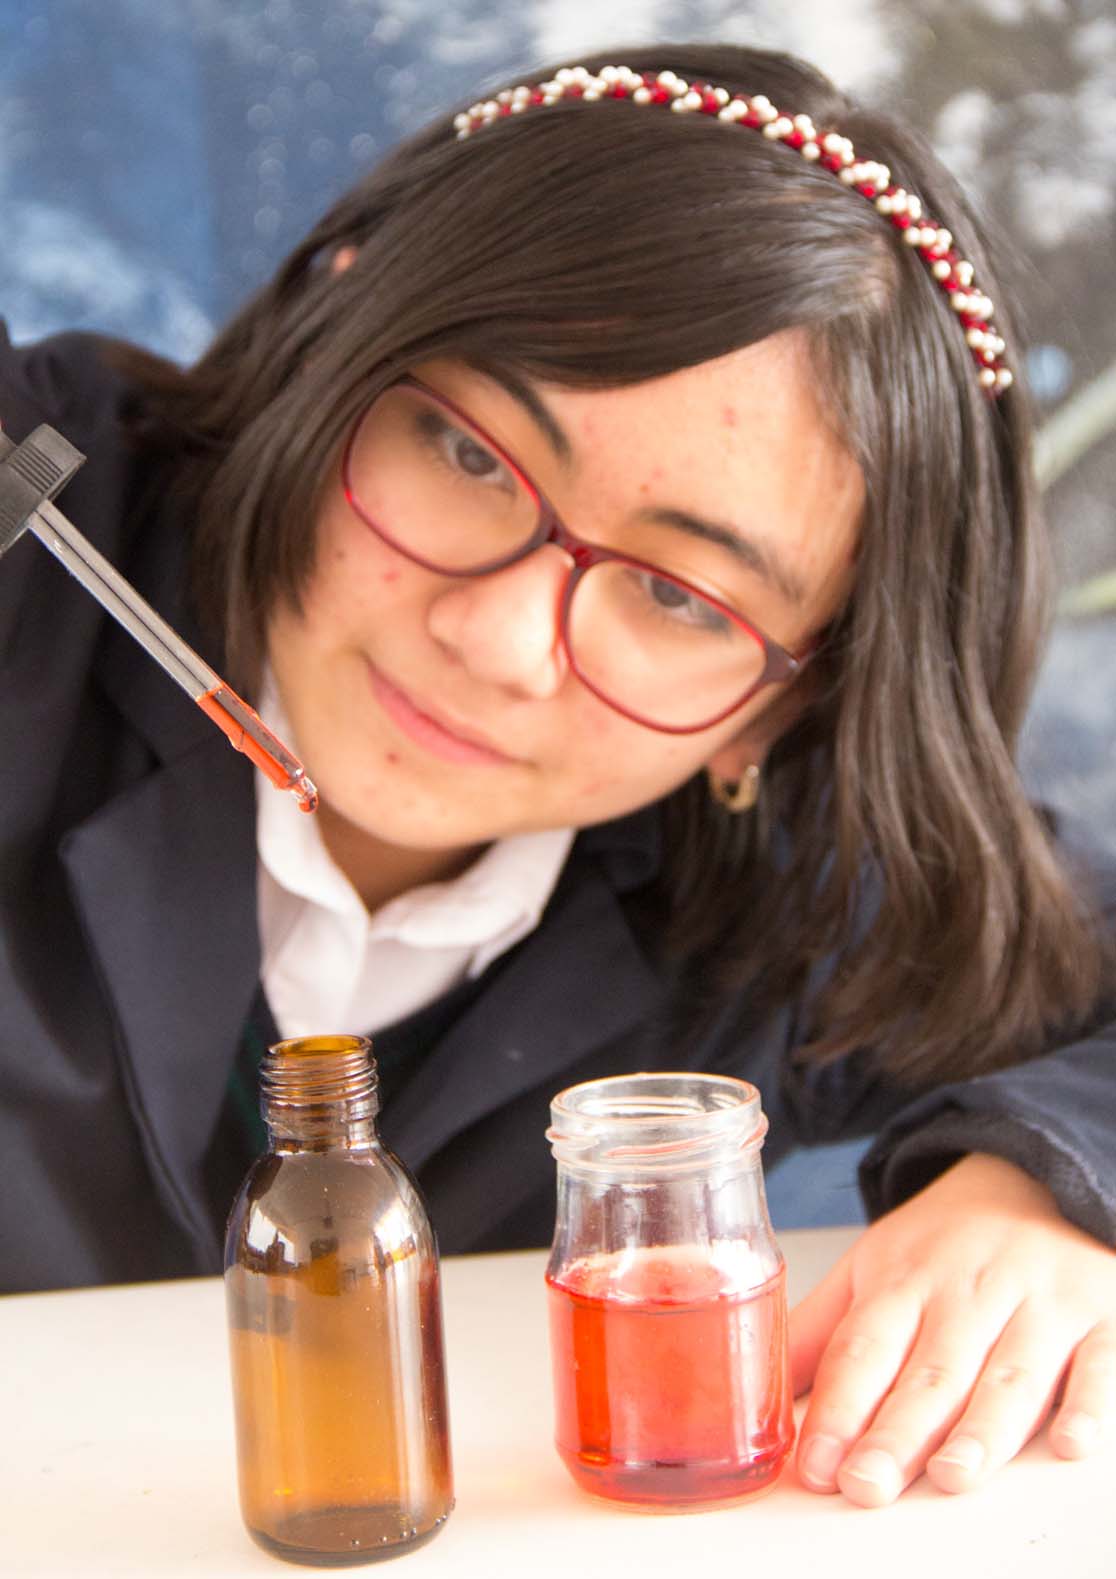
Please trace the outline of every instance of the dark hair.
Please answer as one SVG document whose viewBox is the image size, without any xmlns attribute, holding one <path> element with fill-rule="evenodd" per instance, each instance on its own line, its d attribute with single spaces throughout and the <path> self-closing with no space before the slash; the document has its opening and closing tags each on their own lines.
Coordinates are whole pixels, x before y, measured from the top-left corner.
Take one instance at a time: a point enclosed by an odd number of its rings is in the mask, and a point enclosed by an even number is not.
<svg viewBox="0 0 1116 1579">
<path fill-rule="evenodd" d="M 911 1081 L 986 1070 L 1036 1053 L 1051 1030 L 1079 1023 L 1095 1004 L 1106 968 L 1098 931 L 1060 870 L 1044 826 L 1026 802 L 1012 760 L 1047 615 L 1047 552 L 1032 493 L 1028 412 L 1018 385 L 994 403 L 980 387 L 963 333 L 925 268 L 869 203 L 782 146 L 707 118 L 608 102 L 556 105 L 456 141 L 448 116 L 398 148 L 329 211 L 268 285 L 187 373 L 133 358 L 198 507 L 197 558 L 201 603 L 221 618 L 232 677 L 250 690 L 259 678 L 266 616 L 280 595 L 296 599 L 314 562 L 309 522 L 348 425 L 373 393 L 419 359 L 441 355 L 578 386 L 617 386 L 699 363 L 792 327 L 806 331 L 833 425 L 862 466 L 868 493 L 855 590 L 812 666 L 809 701 L 769 754 L 758 813 L 733 820 L 712 806 L 700 779 L 666 802 L 671 933 L 693 979 L 772 1002 L 801 989 L 827 955 L 841 960 L 814 1004 L 807 1056 L 824 1059 L 859 1046 Z M 853 105 L 813 68 L 784 55 L 715 45 L 590 56 L 754 92 L 851 137 L 860 157 L 880 160 L 949 227 L 997 308 L 1017 365 L 1019 349 L 981 230 L 957 185 L 907 127 Z M 345 246 L 357 249 L 353 265 L 338 275 L 328 263 Z"/>
</svg>

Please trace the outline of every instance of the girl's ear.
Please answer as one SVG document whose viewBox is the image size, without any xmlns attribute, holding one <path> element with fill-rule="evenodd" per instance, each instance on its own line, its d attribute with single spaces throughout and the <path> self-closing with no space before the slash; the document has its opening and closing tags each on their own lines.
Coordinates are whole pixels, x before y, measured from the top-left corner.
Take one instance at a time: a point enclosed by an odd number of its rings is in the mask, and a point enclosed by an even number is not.
<svg viewBox="0 0 1116 1579">
<path fill-rule="evenodd" d="M 773 692 L 770 700 L 741 727 L 740 731 L 707 760 L 706 767 L 716 778 L 738 782 L 749 766 L 762 766 L 770 749 L 813 702 L 821 689 L 822 673 L 808 664 L 793 681 Z"/>
</svg>

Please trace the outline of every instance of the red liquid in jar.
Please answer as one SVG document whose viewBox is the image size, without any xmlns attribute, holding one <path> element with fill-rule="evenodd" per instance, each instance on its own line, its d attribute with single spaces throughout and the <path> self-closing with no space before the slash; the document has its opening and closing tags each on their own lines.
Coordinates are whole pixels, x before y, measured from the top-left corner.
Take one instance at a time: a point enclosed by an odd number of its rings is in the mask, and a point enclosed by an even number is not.
<svg viewBox="0 0 1116 1579">
<path fill-rule="evenodd" d="M 786 1348 L 784 1269 L 758 1287 L 748 1287 L 749 1253 L 714 1258 L 694 1247 L 662 1247 L 581 1258 L 548 1279 L 558 1452 L 580 1487 L 603 1496 L 646 1504 L 681 1505 L 735 1499 L 761 1489 L 776 1478 L 792 1447 L 794 1431 Z"/>
</svg>

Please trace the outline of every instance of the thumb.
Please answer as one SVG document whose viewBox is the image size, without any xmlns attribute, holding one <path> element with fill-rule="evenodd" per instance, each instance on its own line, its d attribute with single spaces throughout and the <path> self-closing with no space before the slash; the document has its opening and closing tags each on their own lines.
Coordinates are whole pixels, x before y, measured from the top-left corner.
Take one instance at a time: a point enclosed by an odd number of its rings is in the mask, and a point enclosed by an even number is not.
<svg viewBox="0 0 1116 1579">
<path fill-rule="evenodd" d="M 789 1317 L 789 1349 L 793 1391 L 796 1396 L 809 1389 L 813 1382 L 818 1364 L 833 1332 L 852 1302 L 852 1252 L 847 1252 L 813 1290 L 793 1308 Z"/>
</svg>

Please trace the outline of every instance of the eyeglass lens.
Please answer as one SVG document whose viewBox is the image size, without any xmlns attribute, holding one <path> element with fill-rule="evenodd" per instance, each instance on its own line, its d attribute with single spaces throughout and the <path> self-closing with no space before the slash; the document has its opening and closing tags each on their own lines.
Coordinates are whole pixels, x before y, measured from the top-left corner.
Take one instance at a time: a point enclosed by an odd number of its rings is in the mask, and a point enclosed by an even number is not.
<svg viewBox="0 0 1116 1579">
<path fill-rule="evenodd" d="M 685 580 L 663 557 L 663 533 L 656 535 L 654 558 L 644 565 L 639 541 L 625 542 L 622 550 L 633 558 L 603 559 L 580 574 L 567 613 L 566 640 L 574 667 L 590 686 L 622 711 L 661 727 L 690 729 L 719 716 L 739 702 L 764 671 L 766 656 L 761 641 Z M 354 435 L 347 465 L 350 486 L 363 517 L 403 552 L 447 573 L 467 573 L 514 554 L 532 540 L 540 524 L 540 506 L 536 495 L 496 448 L 420 388 L 396 384 L 373 402 Z"/>
</svg>

